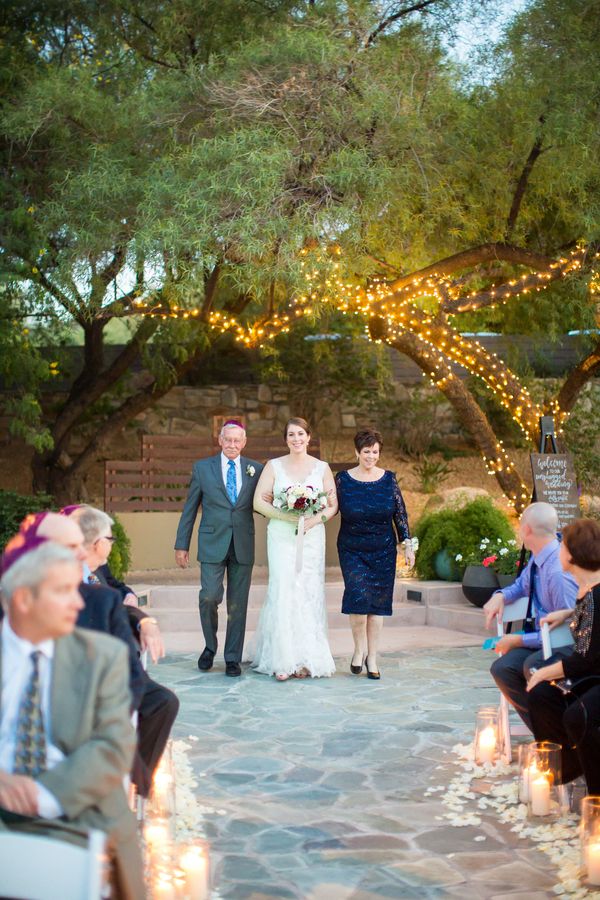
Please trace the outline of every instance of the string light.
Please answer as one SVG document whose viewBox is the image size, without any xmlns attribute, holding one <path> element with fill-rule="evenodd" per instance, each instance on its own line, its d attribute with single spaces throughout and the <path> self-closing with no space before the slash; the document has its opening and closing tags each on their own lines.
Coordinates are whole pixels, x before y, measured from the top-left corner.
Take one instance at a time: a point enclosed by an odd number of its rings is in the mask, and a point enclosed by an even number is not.
<svg viewBox="0 0 600 900">
<path fill-rule="evenodd" d="M 221 333 L 233 333 L 236 341 L 247 347 L 263 346 L 281 334 L 289 333 L 292 323 L 315 313 L 315 305 L 334 308 L 343 315 L 353 314 L 364 318 L 366 336 L 377 343 L 391 343 L 407 332 L 412 333 L 430 348 L 428 378 L 438 388 L 443 389 L 455 375 L 448 369 L 448 362 L 456 363 L 483 381 L 530 441 L 534 439 L 543 410 L 536 405 L 515 374 L 495 354 L 488 352 L 476 339 L 468 339 L 447 323 L 447 316 L 503 305 L 518 296 L 545 289 L 550 282 L 570 276 L 581 269 L 587 248 L 579 246 L 567 256 L 559 258 L 543 269 L 482 291 L 461 295 L 458 287 L 450 282 L 448 277 L 435 272 L 413 278 L 410 283 L 395 291 L 381 278 L 370 278 L 367 288 L 342 278 L 339 271 L 341 250 L 338 246 L 323 248 L 313 246 L 303 248 L 300 255 L 306 289 L 282 310 L 245 325 L 234 316 L 218 311 L 209 312 L 207 325 Z M 162 318 L 199 318 L 203 311 L 198 308 L 151 306 L 138 297 L 133 302 L 136 314 Z M 488 472 L 494 475 L 503 472 L 516 473 L 513 465 L 499 441 L 494 458 L 484 458 Z M 568 414 L 553 400 L 550 405 L 558 430 L 562 429 Z M 600 274 L 593 272 L 589 292 L 600 293 Z M 384 332 L 373 337 L 371 332 L 374 319 L 380 319 L 385 325 Z M 527 499 L 527 493 L 511 497 L 512 502 Z M 526 485 L 521 481 L 522 490 L 527 491 Z M 434 315 L 426 309 L 438 310 Z"/>
</svg>

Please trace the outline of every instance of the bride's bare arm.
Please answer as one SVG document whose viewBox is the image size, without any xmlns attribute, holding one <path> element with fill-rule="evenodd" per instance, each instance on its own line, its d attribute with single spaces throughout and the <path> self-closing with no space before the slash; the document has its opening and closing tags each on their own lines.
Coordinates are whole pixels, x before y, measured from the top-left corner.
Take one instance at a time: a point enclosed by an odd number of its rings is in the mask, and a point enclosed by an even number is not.
<svg viewBox="0 0 600 900">
<path fill-rule="evenodd" d="M 272 502 L 268 502 L 263 498 L 263 494 L 270 496 L 273 494 L 274 481 L 274 470 L 269 460 L 262 471 L 257 484 L 254 495 L 253 507 L 256 512 L 268 518 L 272 518 L 293 523 L 297 523 L 297 517 L 294 515 L 275 508 L 272 504 Z"/>
<path fill-rule="evenodd" d="M 323 488 L 328 494 L 328 506 L 316 516 L 307 516 L 305 519 L 305 530 L 309 530 L 314 527 L 321 524 L 325 525 L 327 521 L 337 514 L 338 510 L 338 504 L 334 478 L 330 468 L 327 466 L 323 475 Z"/>
<path fill-rule="evenodd" d="M 338 503 L 334 477 L 328 464 L 324 473 L 323 481 L 324 489 L 328 494 L 328 505 L 324 513 L 324 514 L 328 520 L 336 515 L 338 511 Z"/>
</svg>

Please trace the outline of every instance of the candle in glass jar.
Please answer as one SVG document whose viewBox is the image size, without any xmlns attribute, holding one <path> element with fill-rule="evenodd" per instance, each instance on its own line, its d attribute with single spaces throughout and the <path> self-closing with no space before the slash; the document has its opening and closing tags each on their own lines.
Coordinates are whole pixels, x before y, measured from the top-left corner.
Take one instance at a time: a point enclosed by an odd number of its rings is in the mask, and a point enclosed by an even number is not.
<svg viewBox="0 0 600 900">
<path fill-rule="evenodd" d="M 588 882 L 592 885 L 600 885 L 600 840 L 597 839 L 596 842 L 588 844 L 586 848 L 585 858 L 586 862 L 587 878 Z"/>
<path fill-rule="evenodd" d="M 481 763 L 489 763 L 493 762 L 496 748 L 496 736 L 494 726 L 488 726 L 479 733 L 478 748 L 478 761 Z"/>
<path fill-rule="evenodd" d="M 523 769 L 521 779 L 519 798 L 523 803 L 528 803 L 529 799 L 529 789 L 531 781 L 539 772 L 535 759 L 530 766 Z"/>
<path fill-rule="evenodd" d="M 189 900 L 207 900 L 209 895 L 208 886 L 208 860 L 204 853 L 198 848 L 189 848 L 181 856 L 179 862 L 181 870 L 185 873 L 185 893 Z"/>
<path fill-rule="evenodd" d="M 145 825 L 144 836 L 147 844 L 150 848 L 164 846 L 167 842 L 169 838 L 169 833 L 166 825 L 160 822 L 156 822 L 158 823 Z"/>
<path fill-rule="evenodd" d="M 169 881 L 160 879 L 155 883 L 154 894 L 155 900 L 176 900 L 176 897 L 174 885 Z"/>
<path fill-rule="evenodd" d="M 539 777 L 530 779 L 529 786 L 531 805 L 531 811 L 533 815 L 542 816 L 550 815 L 550 783 L 548 777 L 542 773 Z"/>
</svg>

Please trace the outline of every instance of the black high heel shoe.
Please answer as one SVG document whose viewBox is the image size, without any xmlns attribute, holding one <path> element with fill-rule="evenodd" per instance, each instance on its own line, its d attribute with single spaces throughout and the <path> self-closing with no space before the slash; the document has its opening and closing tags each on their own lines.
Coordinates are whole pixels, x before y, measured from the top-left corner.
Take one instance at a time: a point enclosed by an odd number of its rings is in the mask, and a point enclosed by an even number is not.
<svg viewBox="0 0 600 900">
<path fill-rule="evenodd" d="M 351 661 L 350 667 L 351 673 L 356 675 L 360 675 L 362 672 L 363 667 L 366 658 L 363 660 L 360 665 L 354 665 Z"/>
<path fill-rule="evenodd" d="M 367 676 L 369 679 L 376 680 L 380 680 L 381 675 L 379 671 L 373 671 L 369 670 L 368 665 L 367 659 L 365 659 L 365 664 Z"/>
</svg>

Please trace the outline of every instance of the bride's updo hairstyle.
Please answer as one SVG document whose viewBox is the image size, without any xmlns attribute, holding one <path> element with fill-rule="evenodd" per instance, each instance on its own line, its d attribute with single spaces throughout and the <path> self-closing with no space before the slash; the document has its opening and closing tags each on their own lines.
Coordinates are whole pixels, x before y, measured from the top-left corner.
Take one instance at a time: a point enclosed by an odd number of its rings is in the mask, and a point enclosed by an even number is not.
<svg viewBox="0 0 600 900">
<path fill-rule="evenodd" d="M 592 519 L 577 519 L 563 529 L 562 540 L 573 564 L 583 570 L 590 572 L 600 572 L 600 522 Z"/>
<path fill-rule="evenodd" d="M 283 433 L 284 441 L 287 441 L 287 436 L 289 427 L 294 425 L 303 429 L 307 434 L 310 438 L 311 432 L 310 427 L 308 423 L 304 418 L 298 417 L 291 417 L 286 423 Z"/>
<path fill-rule="evenodd" d="M 354 437 L 354 445 L 357 453 L 360 453 L 363 449 L 372 447 L 376 444 L 378 444 L 380 453 L 383 448 L 383 441 L 380 432 L 370 429 L 363 429 L 358 431 Z"/>
</svg>

